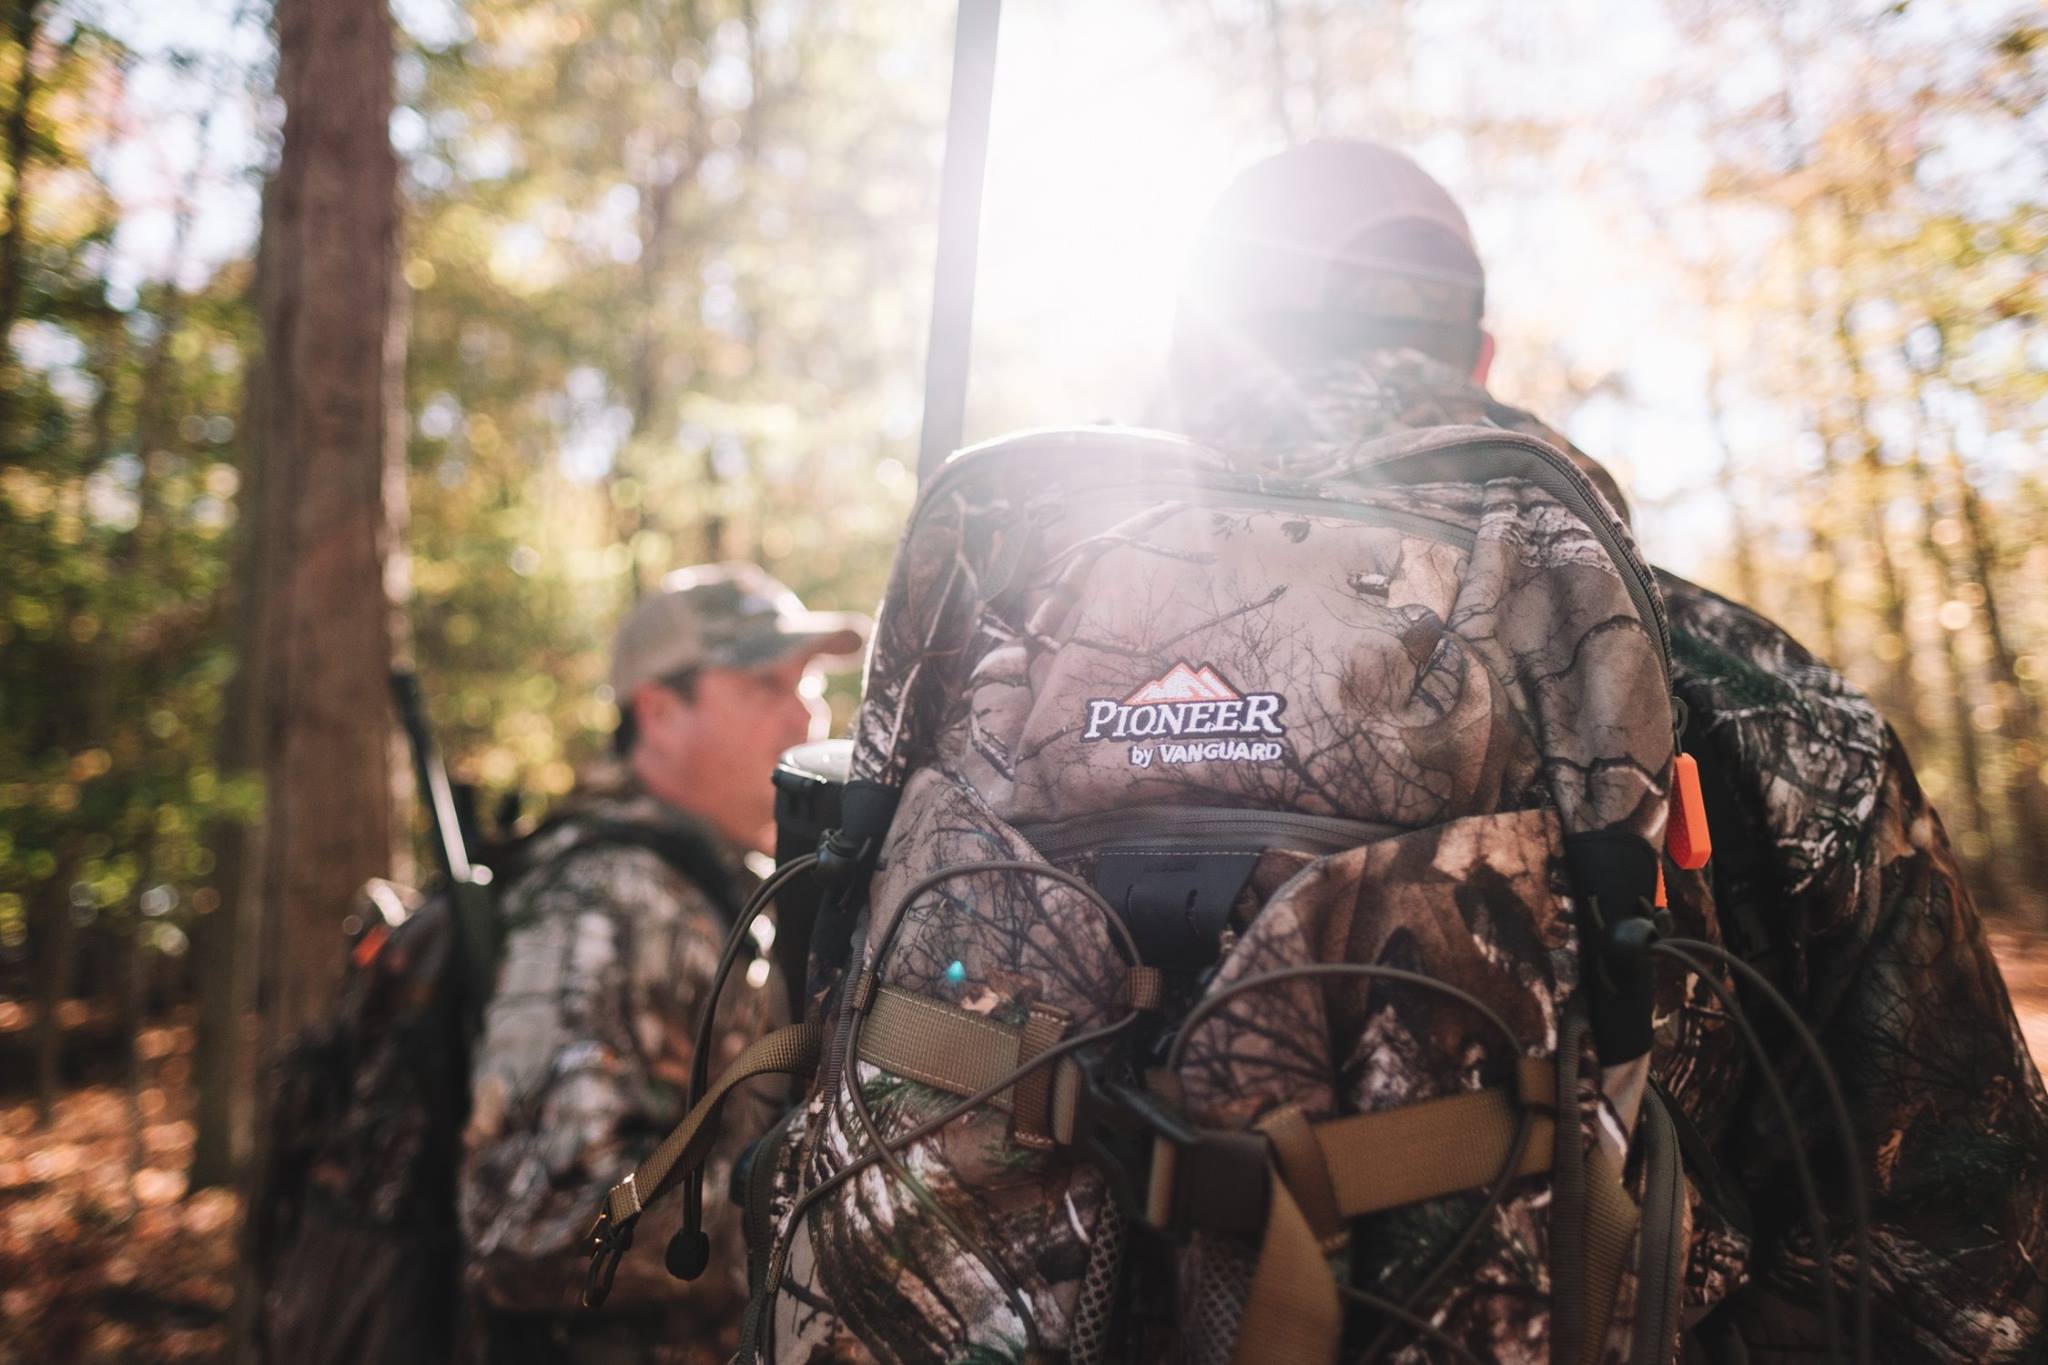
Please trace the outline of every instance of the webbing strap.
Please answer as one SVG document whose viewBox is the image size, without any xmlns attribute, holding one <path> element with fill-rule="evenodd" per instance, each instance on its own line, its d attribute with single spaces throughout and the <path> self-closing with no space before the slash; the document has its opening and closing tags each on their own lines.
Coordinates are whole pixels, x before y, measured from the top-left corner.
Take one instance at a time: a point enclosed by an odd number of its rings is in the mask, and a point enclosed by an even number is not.
<svg viewBox="0 0 2048 1365">
<path fill-rule="evenodd" d="M 1273 1182 L 1268 1218 L 1231 1365 L 1270 1360 L 1327 1362 L 1335 1358 L 1341 1334 L 1341 1313 L 1324 1243 L 1343 1231 L 1343 1220 L 1492 1183 L 1511 1152 L 1523 1111 L 1530 1111 L 1531 1134 L 1515 1174 L 1528 1176 L 1549 1169 L 1555 1123 L 1555 1075 L 1549 1060 L 1521 1059 L 1514 1094 L 1495 1089 L 1456 1095 L 1308 1126 L 1297 1109 L 1276 1110 L 1259 1127 L 1271 1143 L 1279 1179 Z"/>
<path fill-rule="evenodd" d="M 1254 1365 L 1258 1362 L 1281 1361 L 1326 1365 L 1335 1359 L 1341 1335 L 1341 1314 L 1335 1280 L 1314 1233 L 1284 1181 L 1273 1183 L 1268 1219 L 1247 1301 L 1241 1316 L 1230 1365 Z"/>
<path fill-rule="evenodd" d="M 1596 1143 L 1585 1162 L 1586 1191 L 1584 1292 L 1586 1296 L 1586 1330 L 1579 1355 L 1580 1365 L 1596 1365 L 1602 1360 L 1625 1265 L 1640 1219 L 1640 1210 L 1623 1186 L 1621 1167 L 1604 1146 Z"/>
<path fill-rule="evenodd" d="M 1018 1066 L 1021 1031 L 929 999 L 899 987 L 882 987 L 876 993 L 859 1030 L 858 1060 L 961 1097 L 975 1094 Z M 1004 1090 L 992 1101 L 1005 1109 L 1010 1106 L 1010 1093 Z"/>
<path fill-rule="evenodd" d="M 741 1083 L 766 1073 L 804 1074 L 815 1070 L 819 1058 L 821 1030 L 816 1022 L 808 1022 L 782 1028 L 757 1040 L 721 1073 L 706 1095 L 637 1168 L 609 1191 L 602 1211 L 613 1229 L 624 1228 L 689 1170 L 701 1163 L 720 1130 L 716 1118 L 725 1101 Z"/>
<path fill-rule="evenodd" d="M 1516 1095 L 1497 1089 L 1463 1093 L 1369 1114 L 1331 1120 L 1295 1131 L 1282 1110 L 1262 1125 L 1275 1144 L 1277 1164 L 1297 1206 L 1321 1239 L 1339 1231 L 1340 1220 L 1487 1185 L 1495 1178 L 1515 1139 L 1520 1107 L 1537 1110 L 1517 1176 L 1547 1170 L 1551 1164 L 1555 1075 L 1547 1060 L 1524 1059 L 1518 1067 Z M 977 1094 L 1050 1045 L 1065 1022 L 1050 1014 L 1041 1027 L 1011 1028 L 893 986 L 877 990 L 859 1038 L 859 1060 L 956 1095 Z M 1018 1112 L 1020 1138 L 1064 1140 L 1071 1131 L 1070 1088 L 1063 1074 L 997 1094 L 992 1102 L 1008 1109 L 1022 1099 L 1031 1113 Z M 1171 1162 L 1155 1162 L 1154 1182 L 1172 1180 Z"/>
<path fill-rule="evenodd" d="M 1521 1058 L 1514 1088 L 1468 1092 L 1311 1125 L 1295 1110 L 1276 1111 L 1261 1126 L 1278 1167 L 1257 1264 L 1232 1364 L 1269 1359 L 1324 1361 L 1334 1358 L 1341 1333 L 1341 1312 L 1322 1242 L 1343 1235 L 1343 1220 L 1488 1185 L 1498 1177 L 1526 1112 L 1531 1129 L 1515 1176 L 1547 1172 L 1553 1161 L 1557 1075 L 1553 1060 Z M 1019 1030 L 896 987 L 874 988 L 859 1038 L 859 1060 L 956 1095 L 978 1094 L 1061 1037 L 1066 1022 L 1053 1010 Z M 1593 1319 L 1589 1345 L 1603 1337 L 1635 1226 L 1636 1211 L 1610 1161 L 1589 1159 L 1584 1291 Z M 1054 1073 L 1028 1088 L 1021 1083 L 991 1101 L 1018 1113 L 1020 1139 L 1066 1140 L 1073 1130 L 1073 1064 L 1063 1059 Z M 1171 1186 L 1175 1165 L 1171 1143 L 1159 1143 L 1151 1176 Z"/>
<path fill-rule="evenodd" d="M 1038 1067 L 1020 1079 L 1013 1088 L 1014 1138 L 1024 1146 L 1043 1151 L 1050 1151 L 1056 1143 L 1050 1128 L 1053 1103 L 1053 1076 L 1051 1067 Z M 1056 1044 L 1066 1032 L 1070 1019 L 1066 1012 L 1049 1006 L 1033 1005 L 1018 1041 L 1018 1065 L 1028 1062 Z"/>
<path fill-rule="evenodd" d="M 1327 1161 L 1312 1126 L 1298 1105 L 1287 1105 L 1267 1115 L 1256 1126 L 1270 1141 L 1273 1162 L 1320 1245 L 1327 1251 L 1334 1251 L 1347 1235 Z"/>
<path fill-rule="evenodd" d="M 1516 1098 L 1497 1088 L 1437 1098 L 1377 1112 L 1331 1120 L 1315 1125 L 1314 1133 L 1335 1191 L 1337 1210 L 1346 1219 L 1491 1184 L 1514 1144 L 1519 1119 Z M 1516 1176 L 1548 1171 L 1553 1156 L 1555 1077 L 1549 1060 L 1523 1059 L 1518 1068 L 1518 1089 L 1522 1107 L 1537 1110 Z"/>
<path fill-rule="evenodd" d="M 958 1096 L 975 1095 L 1055 1044 L 1068 1028 L 1068 1015 L 1051 1007 L 1035 1007 L 1024 1029 L 1007 1026 L 897 987 L 880 987 L 875 993 L 859 1032 L 858 1060 Z M 1017 1137 L 1028 1146 L 1048 1147 L 1071 1136 L 1077 1073 L 1072 1062 L 1064 1058 L 994 1095 L 990 1102 L 1016 1114 Z"/>
</svg>

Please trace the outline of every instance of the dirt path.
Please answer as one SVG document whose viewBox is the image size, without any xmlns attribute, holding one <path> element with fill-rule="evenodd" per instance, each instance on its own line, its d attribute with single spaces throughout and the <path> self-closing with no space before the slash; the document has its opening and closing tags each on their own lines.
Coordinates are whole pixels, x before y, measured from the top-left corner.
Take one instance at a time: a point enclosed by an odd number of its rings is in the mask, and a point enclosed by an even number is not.
<svg viewBox="0 0 2048 1365">
<path fill-rule="evenodd" d="M 2048 1071 L 2048 934 L 1993 930 L 1989 936 L 2037 1065 Z"/>
</svg>

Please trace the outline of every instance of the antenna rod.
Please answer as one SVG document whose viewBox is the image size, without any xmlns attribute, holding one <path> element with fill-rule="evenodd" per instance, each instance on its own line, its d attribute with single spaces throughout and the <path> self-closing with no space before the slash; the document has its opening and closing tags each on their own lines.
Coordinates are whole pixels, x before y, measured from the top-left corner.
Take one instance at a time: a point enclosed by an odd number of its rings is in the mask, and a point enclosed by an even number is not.
<svg viewBox="0 0 2048 1365">
<path fill-rule="evenodd" d="M 962 0 L 958 8 L 946 141 L 943 155 L 933 305 L 929 334 L 918 472 L 922 485 L 963 441 L 980 221 L 1001 0 Z"/>
</svg>

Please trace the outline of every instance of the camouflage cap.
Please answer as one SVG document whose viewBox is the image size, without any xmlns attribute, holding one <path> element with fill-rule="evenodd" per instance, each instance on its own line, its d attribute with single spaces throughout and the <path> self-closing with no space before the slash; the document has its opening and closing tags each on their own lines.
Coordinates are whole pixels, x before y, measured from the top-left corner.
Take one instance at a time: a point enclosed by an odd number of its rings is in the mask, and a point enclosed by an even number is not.
<svg viewBox="0 0 2048 1365">
<path fill-rule="evenodd" d="M 859 614 L 809 611 L 789 588 L 752 563 L 736 562 L 693 566 L 667 575 L 659 591 L 638 602 L 623 619 L 615 638 L 611 676 L 613 695 L 622 702 L 641 684 L 701 667 L 749 668 L 782 660 L 798 653 L 841 659 L 857 654 L 864 644 L 869 623 Z"/>
<path fill-rule="evenodd" d="M 1326 312 L 1460 324 L 1476 322 L 1483 306 L 1484 275 L 1465 216 L 1447 191 L 1406 155 L 1366 141 L 1318 140 L 1291 148 L 1243 171 L 1222 193 L 1202 227 L 1183 307 L 1198 306 L 1211 316 Z"/>
</svg>

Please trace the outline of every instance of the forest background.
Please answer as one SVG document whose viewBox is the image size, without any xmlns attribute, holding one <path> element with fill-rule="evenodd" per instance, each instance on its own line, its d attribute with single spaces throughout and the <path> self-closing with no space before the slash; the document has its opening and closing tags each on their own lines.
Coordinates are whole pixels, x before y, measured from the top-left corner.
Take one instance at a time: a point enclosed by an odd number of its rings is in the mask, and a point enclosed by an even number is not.
<svg viewBox="0 0 2048 1365">
<path fill-rule="evenodd" d="M 5 0 L 0 52 L 0 1312 L 0 1360 L 203 1358 L 221 1347 L 236 1173 L 247 1151 L 256 1057 L 331 990 L 340 906 L 367 874 L 411 875 L 418 826 L 381 681 L 394 658 L 415 661 L 456 776 L 533 809 L 565 793 L 612 725 L 603 648 L 619 610 L 672 566 L 721 556 L 759 559 L 817 606 L 871 608 L 912 495 L 953 13 L 926 0 Z M 1153 420 L 1173 283 L 1202 204 L 1250 159 L 1318 133 L 1376 136 L 1411 150 L 1468 206 L 1489 269 L 1498 394 L 1553 420 L 1624 479 L 1652 558 L 1774 615 L 1873 694 L 1903 735 L 2003 942 L 2048 926 L 2048 756 L 2038 719 L 2048 684 L 2048 204 L 2048 17 L 2037 4 L 1978 0 L 1576 0 L 1542 7 L 1470 0 L 1036 0 L 1009 6 L 996 82 L 968 437 L 1074 420 Z"/>
</svg>

